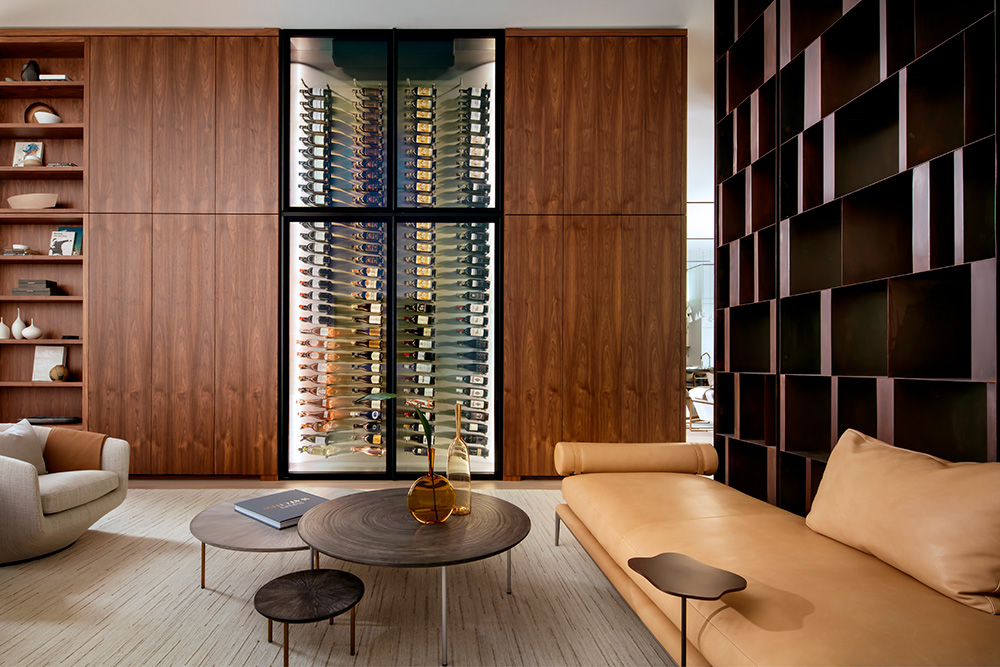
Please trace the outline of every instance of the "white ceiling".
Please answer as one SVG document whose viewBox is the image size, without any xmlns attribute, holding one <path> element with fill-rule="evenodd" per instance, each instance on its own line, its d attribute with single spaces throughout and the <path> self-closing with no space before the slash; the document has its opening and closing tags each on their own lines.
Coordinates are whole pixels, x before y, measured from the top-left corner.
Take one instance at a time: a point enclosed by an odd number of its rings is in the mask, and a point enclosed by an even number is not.
<svg viewBox="0 0 1000 667">
<path fill-rule="evenodd" d="M 686 27 L 689 31 L 689 83 L 688 200 L 694 202 L 713 201 L 713 0 L 353 0 L 294 0 L 287 2 L 265 0 L 0 0 L 0 28 L 67 27 L 196 27 L 377 28 L 632 27 Z"/>
</svg>

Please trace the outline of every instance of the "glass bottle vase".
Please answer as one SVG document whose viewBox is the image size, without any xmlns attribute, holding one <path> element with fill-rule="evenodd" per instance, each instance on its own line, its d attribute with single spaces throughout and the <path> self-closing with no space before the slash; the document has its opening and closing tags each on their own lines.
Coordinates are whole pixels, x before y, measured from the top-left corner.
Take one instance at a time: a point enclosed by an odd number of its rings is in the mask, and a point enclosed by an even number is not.
<svg viewBox="0 0 1000 667">
<path fill-rule="evenodd" d="M 444 522 L 453 512 L 455 505 L 455 491 L 451 484 L 446 477 L 434 473 L 434 448 L 428 444 L 429 473 L 417 479 L 410 488 L 407 497 L 407 507 L 412 516 L 419 522 L 423 524 L 435 524 Z"/>
<path fill-rule="evenodd" d="M 471 511 L 471 470 L 470 457 L 467 445 L 461 436 L 460 424 L 461 416 L 461 404 L 455 404 L 455 424 L 456 434 L 449 447 L 447 461 L 447 476 L 454 489 L 455 495 L 455 507 L 453 513 L 457 515 L 468 515 Z"/>
</svg>

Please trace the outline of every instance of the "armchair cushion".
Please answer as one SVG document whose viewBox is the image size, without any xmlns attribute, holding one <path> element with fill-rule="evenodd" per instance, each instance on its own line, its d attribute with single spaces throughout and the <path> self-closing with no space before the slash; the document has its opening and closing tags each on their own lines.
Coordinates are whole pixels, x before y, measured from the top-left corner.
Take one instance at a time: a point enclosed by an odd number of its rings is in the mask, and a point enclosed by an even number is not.
<svg viewBox="0 0 1000 667">
<path fill-rule="evenodd" d="M 8 425 L 0 425 L 0 455 L 20 460 L 34 465 L 39 475 L 44 475 L 47 471 L 43 455 L 43 441 L 38 435 L 31 424 L 26 419 L 17 423 Z"/>
<path fill-rule="evenodd" d="M 104 470 L 82 470 L 47 474 L 39 477 L 39 488 L 43 514 L 54 514 L 83 505 L 97 499 L 118 488 L 119 478 L 115 472 Z"/>
</svg>

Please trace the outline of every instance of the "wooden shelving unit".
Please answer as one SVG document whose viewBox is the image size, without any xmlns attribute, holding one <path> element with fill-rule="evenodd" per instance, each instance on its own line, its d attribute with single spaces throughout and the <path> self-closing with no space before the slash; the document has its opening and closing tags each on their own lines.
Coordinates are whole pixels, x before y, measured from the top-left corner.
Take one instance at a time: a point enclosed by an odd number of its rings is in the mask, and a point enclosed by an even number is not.
<svg viewBox="0 0 1000 667">
<path fill-rule="evenodd" d="M 894 444 L 958 461 L 996 461 L 996 77 L 995 2 L 978 0 L 950 5 L 930 1 L 716 0 L 717 318 L 716 444 L 722 463 L 719 476 L 732 486 L 796 512 L 807 513 L 831 450 L 844 429 L 854 428 Z"/>
<path fill-rule="evenodd" d="M 51 232 L 63 226 L 87 229 L 87 190 L 86 109 L 87 37 L 41 35 L 36 37 L 0 37 L 0 77 L 20 78 L 21 66 L 30 59 L 38 62 L 43 73 L 67 74 L 71 81 L 37 82 L 0 82 L 0 246 L 7 248 L 21 242 L 42 253 L 47 252 Z M 86 427 L 86 361 L 85 333 L 86 255 L 60 256 L 41 255 L 0 256 L 0 314 L 9 326 L 17 316 L 18 308 L 24 321 L 34 320 L 44 333 L 44 338 L 33 340 L 0 340 L 0 423 L 42 415 L 76 415 L 83 421 L 69 428 Z M 65 346 L 70 382 L 30 382 L 34 353 L 37 345 Z M 45 164 L 68 162 L 78 166 L 10 167 L 15 141 L 43 141 Z M 30 192 L 54 192 L 58 194 L 57 208 L 37 210 L 11 209 L 7 203 L 8 196 Z M 66 292 L 66 296 L 12 296 L 11 291 L 19 279 L 52 279 Z M 56 124 L 25 123 L 24 110 L 33 102 L 43 102 L 54 108 L 64 122 Z M 62 335 L 75 335 L 77 339 L 62 339 Z"/>
</svg>

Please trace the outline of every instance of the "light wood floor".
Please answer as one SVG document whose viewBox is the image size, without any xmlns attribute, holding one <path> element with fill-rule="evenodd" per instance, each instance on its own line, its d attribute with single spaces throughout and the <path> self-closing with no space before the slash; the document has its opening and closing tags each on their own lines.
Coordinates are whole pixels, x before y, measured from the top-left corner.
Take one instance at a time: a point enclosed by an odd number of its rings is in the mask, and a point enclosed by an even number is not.
<svg viewBox="0 0 1000 667">
<path fill-rule="evenodd" d="M 266 642 L 266 621 L 253 610 L 252 599 L 257 588 L 278 575 L 309 566 L 306 552 L 258 554 L 208 548 L 207 590 L 199 589 L 200 546 L 187 529 L 191 518 L 214 503 L 248 496 L 247 489 L 131 489 L 124 505 L 105 517 L 69 549 L 44 559 L 0 569 L 0 665 L 281 665 L 281 645 Z M 670 659 L 570 534 L 559 548 L 553 546 L 553 508 L 561 500 L 558 490 L 522 488 L 478 488 L 521 506 L 532 518 L 532 532 L 513 552 L 513 596 L 505 595 L 505 561 L 502 556 L 448 568 L 450 665 L 671 665 Z M 358 654 L 349 657 L 347 617 L 330 626 L 324 623 L 291 626 L 291 665 L 439 665 L 440 570 L 375 568 L 342 563 L 323 556 L 321 566 L 348 569 L 364 579 L 367 593 L 358 608 Z"/>
</svg>

